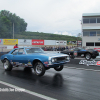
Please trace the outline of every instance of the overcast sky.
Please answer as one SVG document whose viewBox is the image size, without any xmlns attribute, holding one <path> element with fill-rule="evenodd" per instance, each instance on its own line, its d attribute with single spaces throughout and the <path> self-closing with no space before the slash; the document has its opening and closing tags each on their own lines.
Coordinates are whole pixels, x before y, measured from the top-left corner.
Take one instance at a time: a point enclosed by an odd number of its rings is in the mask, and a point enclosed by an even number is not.
<svg viewBox="0 0 100 100">
<path fill-rule="evenodd" d="M 0 0 L 0 11 L 3 10 L 7 10 L 11 12 L 11 13 L 15 13 L 18 16 L 24 19 L 27 24 L 28 22 L 27 31 L 39 32 L 52 33 L 57 34 L 68 35 L 77 36 L 78 33 L 81 33 L 81 24 L 82 14 L 85 13 L 100 13 L 100 0 Z"/>
</svg>

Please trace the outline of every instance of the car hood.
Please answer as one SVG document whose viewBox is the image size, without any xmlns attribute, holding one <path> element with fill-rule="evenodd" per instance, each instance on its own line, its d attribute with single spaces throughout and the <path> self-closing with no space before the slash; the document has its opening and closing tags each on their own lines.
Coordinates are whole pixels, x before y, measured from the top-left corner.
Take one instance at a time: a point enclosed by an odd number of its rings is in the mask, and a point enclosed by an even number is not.
<svg viewBox="0 0 100 100">
<path fill-rule="evenodd" d="M 38 55 L 50 57 L 59 57 L 64 56 L 68 56 L 70 55 L 59 53 L 36 53 L 32 54 L 28 54 L 31 55 Z"/>
<path fill-rule="evenodd" d="M 43 54 L 39 54 L 42 55 L 52 57 L 58 57 L 65 56 L 69 56 L 67 54 L 57 53 L 41 53 Z"/>
</svg>

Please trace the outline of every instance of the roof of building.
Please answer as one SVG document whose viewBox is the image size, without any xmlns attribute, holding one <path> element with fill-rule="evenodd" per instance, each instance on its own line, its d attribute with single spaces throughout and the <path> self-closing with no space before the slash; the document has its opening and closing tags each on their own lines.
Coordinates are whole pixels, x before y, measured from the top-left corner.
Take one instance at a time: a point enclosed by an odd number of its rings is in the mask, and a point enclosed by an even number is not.
<svg viewBox="0 0 100 100">
<path fill-rule="evenodd" d="M 100 13 L 83 13 L 82 16 L 100 16 Z"/>
</svg>

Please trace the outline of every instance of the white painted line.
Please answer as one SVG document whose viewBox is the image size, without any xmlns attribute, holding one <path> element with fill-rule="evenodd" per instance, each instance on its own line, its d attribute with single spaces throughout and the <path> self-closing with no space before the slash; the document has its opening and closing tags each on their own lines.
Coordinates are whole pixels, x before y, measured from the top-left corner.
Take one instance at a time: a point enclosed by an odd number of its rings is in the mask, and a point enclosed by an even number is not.
<svg viewBox="0 0 100 100">
<path fill-rule="evenodd" d="M 86 69 L 84 68 L 78 68 L 76 69 L 82 70 Z"/>
<path fill-rule="evenodd" d="M 93 71 L 100 72 L 100 70 L 88 69 L 83 68 L 71 67 L 67 67 L 65 68 L 73 69 L 84 70 L 89 71 Z"/>
<path fill-rule="evenodd" d="M 94 71 L 94 69 L 83 69 L 89 71 Z"/>
<path fill-rule="evenodd" d="M 100 72 L 100 70 L 94 70 L 92 71 Z"/>
<path fill-rule="evenodd" d="M 26 91 L 22 91 L 24 92 L 38 97 L 46 100 L 58 100 L 53 98 L 37 93 L 26 89 L 10 84 L 2 81 L 0 81 L 1 84 L 11 87 L 17 89 L 15 88 L 20 88 Z"/>
<path fill-rule="evenodd" d="M 69 68 L 69 69 L 76 69 L 76 67 L 67 67 L 67 68 Z M 66 67 L 65 67 L 66 68 Z"/>
</svg>

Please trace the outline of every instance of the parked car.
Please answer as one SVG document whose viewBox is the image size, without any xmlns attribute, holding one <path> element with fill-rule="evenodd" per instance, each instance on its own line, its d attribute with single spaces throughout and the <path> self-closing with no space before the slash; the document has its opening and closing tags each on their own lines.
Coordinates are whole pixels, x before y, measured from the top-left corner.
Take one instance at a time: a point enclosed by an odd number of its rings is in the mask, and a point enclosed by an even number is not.
<svg viewBox="0 0 100 100">
<path fill-rule="evenodd" d="M 79 57 L 84 57 L 88 60 L 92 58 L 93 59 L 95 59 L 98 55 L 99 57 L 99 52 L 97 50 L 91 49 L 87 49 L 87 50 L 83 48 L 79 47 L 74 48 L 69 50 L 60 51 L 62 52 L 60 53 L 67 54 L 72 58 Z"/>
<path fill-rule="evenodd" d="M 35 47 L 33 48 L 29 47 L 29 48 L 27 47 L 23 47 L 25 48 L 17 48 L 12 50 L 7 54 L 1 56 L 1 60 L 3 64 L 3 68 L 4 66 L 5 71 L 11 71 L 13 67 L 17 67 L 20 66 L 32 68 L 34 69 L 35 74 L 39 76 L 43 76 L 46 70 L 50 68 L 53 68 L 57 71 L 61 71 L 63 68 L 64 64 L 65 64 L 70 61 L 69 57 L 70 56 L 66 54 L 52 53 L 44 53 L 44 51 L 40 48 Z"/>
</svg>

